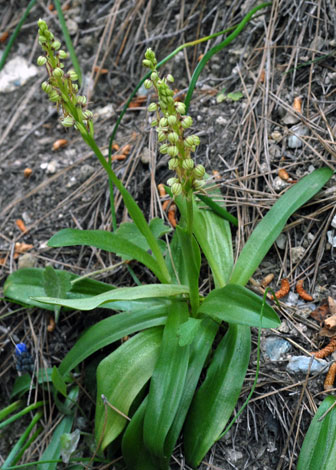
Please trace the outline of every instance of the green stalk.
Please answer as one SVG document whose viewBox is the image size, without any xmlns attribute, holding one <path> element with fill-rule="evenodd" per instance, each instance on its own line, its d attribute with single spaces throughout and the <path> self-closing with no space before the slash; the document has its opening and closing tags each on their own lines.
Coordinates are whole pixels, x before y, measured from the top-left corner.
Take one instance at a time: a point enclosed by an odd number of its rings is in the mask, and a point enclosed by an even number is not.
<svg viewBox="0 0 336 470">
<path fill-rule="evenodd" d="M 0 429 L 1 429 L 15 421 L 20 418 L 26 414 L 39 407 L 44 405 L 44 401 L 40 401 L 36 403 L 29 406 L 12 416 L 5 421 L 3 421 L 0 425 Z"/>
<path fill-rule="evenodd" d="M 33 428 L 43 415 L 42 411 L 38 411 L 34 416 L 32 420 L 26 429 L 12 449 L 9 454 L 2 467 L 2 470 L 6 470 L 11 466 L 16 463 L 19 459 L 20 453 L 25 441 L 28 437 Z"/>
</svg>

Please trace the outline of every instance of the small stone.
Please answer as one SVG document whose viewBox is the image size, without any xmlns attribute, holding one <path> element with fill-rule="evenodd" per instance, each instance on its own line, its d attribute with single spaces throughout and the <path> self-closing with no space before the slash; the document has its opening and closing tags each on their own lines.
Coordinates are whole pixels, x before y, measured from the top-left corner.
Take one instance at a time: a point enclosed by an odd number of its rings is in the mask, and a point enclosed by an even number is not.
<svg viewBox="0 0 336 470">
<path fill-rule="evenodd" d="M 299 373 L 306 374 L 308 370 L 310 362 L 312 361 L 310 370 L 310 374 L 319 372 L 327 366 L 329 362 L 319 359 L 318 361 L 317 359 L 305 356 L 295 356 L 290 358 L 289 362 L 286 369 L 289 372 L 295 374 Z"/>
<path fill-rule="evenodd" d="M 77 33 L 78 29 L 78 25 L 74 20 L 70 19 L 69 18 L 66 22 L 67 27 L 71 36 L 73 36 Z"/>
<path fill-rule="evenodd" d="M 236 463 L 239 460 L 243 458 L 243 456 L 242 452 L 238 451 L 234 449 L 228 449 L 227 452 L 228 459 L 232 462 Z"/>
<path fill-rule="evenodd" d="M 28 62 L 28 60 L 21 56 L 17 56 L 7 62 L 3 69 L 0 72 L 0 93 L 8 93 L 13 91 L 24 85 L 30 78 L 35 77 L 39 73 L 39 69 L 34 65 Z"/>
<path fill-rule="evenodd" d="M 327 236 L 328 242 L 334 249 L 336 246 L 336 240 L 335 231 L 333 230 L 329 230 L 331 231 L 327 231 Z"/>
<path fill-rule="evenodd" d="M 80 181 L 82 182 L 86 180 L 93 174 L 95 170 L 92 166 L 88 164 L 85 164 L 80 167 Z"/>
<path fill-rule="evenodd" d="M 25 268 L 31 268 L 35 267 L 36 261 L 36 257 L 29 253 L 26 253 L 19 257 L 18 264 L 18 269 Z"/>
<path fill-rule="evenodd" d="M 298 117 L 291 113 L 287 112 L 282 119 L 282 122 L 286 125 L 291 125 L 296 124 L 300 121 L 299 117 Z"/>
<path fill-rule="evenodd" d="M 266 355 L 268 356 L 271 361 L 279 361 L 282 355 L 283 355 L 290 351 L 291 347 L 290 343 L 284 339 L 283 338 L 275 337 L 267 337 L 264 342 L 264 347 Z"/>
<path fill-rule="evenodd" d="M 144 147 L 143 152 L 142 152 L 140 157 L 141 161 L 144 165 L 148 165 L 151 162 L 152 158 L 152 153 L 149 149 L 148 147 Z"/>
<path fill-rule="evenodd" d="M 298 148 L 302 147 L 303 142 L 300 138 L 300 136 L 304 136 L 308 134 L 308 128 L 304 126 L 299 125 L 292 128 L 291 131 L 295 134 L 288 137 L 288 147 L 291 148 Z"/>
<path fill-rule="evenodd" d="M 287 238 L 285 234 L 283 233 L 281 233 L 278 237 L 275 242 L 279 249 L 284 250 L 286 245 Z"/>
<path fill-rule="evenodd" d="M 216 120 L 216 124 L 218 124 L 222 126 L 225 126 L 227 123 L 228 122 L 227 119 L 222 116 L 219 116 Z"/>
<path fill-rule="evenodd" d="M 95 117 L 106 119 L 110 118 L 114 113 L 114 110 L 112 104 L 109 104 L 101 108 L 99 108 L 94 111 L 94 117 L 97 118 Z"/>
<path fill-rule="evenodd" d="M 331 222 L 331 226 L 336 229 L 336 215 L 335 215 L 332 220 Z"/>
<path fill-rule="evenodd" d="M 272 131 L 271 137 L 276 143 L 277 141 L 277 143 L 281 141 L 283 136 L 282 135 L 279 131 L 274 131 L 273 133 Z"/>
<path fill-rule="evenodd" d="M 46 173 L 49 174 L 54 174 L 56 172 L 58 164 L 57 163 L 55 160 L 51 160 L 47 165 L 46 169 Z"/>
<path fill-rule="evenodd" d="M 280 147 L 276 144 L 271 144 L 268 150 L 270 155 L 273 159 L 277 159 L 281 157 L 281 151 Z"/>
<path fill-rule="evenodd" d="M 293 264 L 297 264 L 302 258 L 305 252 L 305 249 L 301 246 L 297 246 L 299 247 L 292 247 L 290 251 L 291 257 Z"/>
<path fill-rule="evenodd" d="M 281 191 L 288 186 L 288 183 L 286 182 L 278 176 L 274 179 L 273 183 L 273 187 L 276 192 L 280 192 Z"/>
</svg>

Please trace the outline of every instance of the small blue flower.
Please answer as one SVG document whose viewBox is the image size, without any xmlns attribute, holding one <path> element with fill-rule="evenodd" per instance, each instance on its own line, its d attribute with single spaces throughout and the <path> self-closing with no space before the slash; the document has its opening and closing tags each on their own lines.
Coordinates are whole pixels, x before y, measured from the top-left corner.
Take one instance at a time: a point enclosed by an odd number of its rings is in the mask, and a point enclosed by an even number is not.
<svg viewBox="0 0 336 470">
<path fill-rule="evenodd" d="M 21 356 L 23 354 L 21 353 L 27 352 L 27 347 L 25 343 L 19 343 L 17 344 L 16 344 L 15 348 L 15 352 L 17 356 Z"/>
<path fill-rule="evenodd" d="M 28 349 L 25 343 L 18 343 L 15 347 L 16 365 L 16 369 L 20 372 L 25 372 L 32 373 L 32 372 L 34 368 L 34 362 L 32 357 L 28 350 Z"/>
</svg>

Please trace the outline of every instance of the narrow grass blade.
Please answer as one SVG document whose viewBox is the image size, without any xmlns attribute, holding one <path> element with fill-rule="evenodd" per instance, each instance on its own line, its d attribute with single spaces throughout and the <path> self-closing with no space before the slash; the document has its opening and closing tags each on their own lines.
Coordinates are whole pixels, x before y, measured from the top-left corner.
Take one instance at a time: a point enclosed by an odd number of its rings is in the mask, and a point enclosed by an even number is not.
<svg viewBox="0 0 336 470">
<path fill-rule="evenodd" d="M 235 226 L 238 227 L 238 219 L 221 206 L 215 202 L 212 198 L 201 194 L 197 194 L 195 195 L 218 215 L 231 223 Z"/>
<path fill-rule="evenodd" d="M 15 465 L 19 459 L 21 455 L 21 451 L 32 430 L 37 423 L 43 415 L 43 411 L 38 411 L 33 417 L 30 423 L 24 431 L 17 442 L 12 448 L 1 468 L 2 470 L 6 470 L 13 465 Z"/>
<path fill-rule="evenodd" d="M 234 268 L 230 281 L 230 283 L 245 285 L 253 274 L 283 229 L 289 217 L 300 207 L 315 195 L 333 175 L 333 171 L 329 168 L 320 168 L 303 178 L 289 189 L 274 205 L 259 223 L 249 238 L 242 251 Z"/>
<path fill-rule="evenodd" d="M 38 470 L 56 470 L 60 456 L 61 446 L 61 436 L 65 433 L 71 432 L 72 426 L 75 418 L 75 414 L 65 416 L 55 429 L 53 432 L 52 437 L 48 446 L 42 455 L 39 461 L 47 461 L 37 466 Z M 70 404 L 74 402 L 78 399 L 79 387 L 73 387 L 70 391 L 66 403 Z"/>
<path fill-rule="evenodd" d="M 16 27 L 10 38 L 6 47 L 2 54 L 0 61 L 0 69 L 1 71 L 6 61 L 8 55 L 24 23 L 30 12 L 30 11 L 36 2 L 36 0 L 31 0 L 27 6 L 25 11 L 22 17 Z"/>
<path fill-rule="evenodd" d="M 80 66 L 73 46 L 67 26 L 64 17 L 60 2 L 59 0 L 54 0 L 55 6 L 59 19 L 60 24 L 67 49 L 69 52 L 70 56 L 74 69 L 77 74 L 80 85 L 82 85 L 82 76 Z"/>
<path fill-rule="evenodd" d="M 271 5 L 271 1 L 266 3 L 263 3 L 251 9 L 243 19 L 237 26 L 233 32 L 223 41 L 217 45 L 211 48 L 203 57 L 197 66 L 192 76 L 191 80 L 185 100 L 184 104 L 185 102 L 187 113 L 190 104 L 191 98 L 199 76 L 205 66 L 212 56 L 221 50 L 228 45 L 237 37 L 247 24 L 255 13 L 259 10 Z"/>
</svg>

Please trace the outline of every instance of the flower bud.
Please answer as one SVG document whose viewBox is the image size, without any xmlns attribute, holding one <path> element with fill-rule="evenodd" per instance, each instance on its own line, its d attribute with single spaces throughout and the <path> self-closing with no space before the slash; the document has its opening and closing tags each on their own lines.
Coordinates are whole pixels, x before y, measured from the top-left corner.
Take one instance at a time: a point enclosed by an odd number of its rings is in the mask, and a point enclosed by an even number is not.
<svg viewBox="0 0 336 470">
<path fill-rule="evenodd" d="M 169 146 L 167 151 L 168 155 L 171 155 L 169 156 L 174 157 L 178 155 L 178 148 L 175 146 Z"/>
<path fill-rule="evenodd" d="M 58 40 L 54 41 L 51 45 L 51 47 L 55 50 L 59 50 L 61 46 L 61 45 L 60 41 L 56 41 Z"/>
<path fill-rule="evenodd" d="M 93 118 L 93 114 L 92 111 L 88 110 L 86 110 L 83 114 L 84 118 L 87 119 L 91 119 Z"/>
<path fill-rule="evenodd" d="M 42 32 L 47 29 L 47 24 L 44 20 L 40 19 L 39 19 L 37 23 L 39 27 L 39 28 L 41 31 Z"/>
<path fill-rule="evenodd" d="M 196 178 L 200 179 L 201 177 L 202 179 L 205 174 L 205 167 L 204 169 L 203 165 L 197 165 L 194 170 L 193 173 L 194 174 Z"/>
<path fill-rule="evenodd" d="M 159 123 L 160 127 L 166 127 L 168 123 L 168 122 L 167 118 L 164 117 L 160 119 Z"/>
<path fill-rule="evenodd" d="M 84 96 L 78 95 L 77 98 L 77 103 L 84 106 L 86 104 L 87 100 L 88 99 Z"/>
<path fill-rule="evenodd" d="M 68 54 L 67 52 L 63 50 L 59 50 L 58 53 L 59 58 L 63 60 L 64 59 L 68 58 Z"/>
<path fill-rule="evenodd" d="M 193 169 L 194 165 L 194 161 L 192 159 L 188 158 L 183 160 L 182 165 L 183 169 L 188 170 L 189 170 Z"/>
<path fill-rule="evenodd" d="M 44 81 L 41 85 L 42 90 L 47 93 L 51 93 L 52 89 L 52 87 L 48 82 Z"/>
<path fill-rule="evenodd" d="M 154 127 L 158 126 L 158 122 L 157 119 L 153 119 L 150 124 L 153 128 Z"/>
<path fill-rule="evenodd" d="M 191 117 L 189 116 L 185 116 L 182 121 L 182 123 L 181 123 L 183 128 L 186 129 L 187 129 L 192 126 L 193 121 Z"/>
<path fill-rule="evenodd" d="M 184 141 L 185 146 L 190 148 L 194 146 L 194 141 L 193 136 L 188 136 Z"/>
<path fill-rule="evenodd" d="M 170 74 L 168 74 L 167 77 L 166 76 L 168 82 L 173 83 L 174 81 L 174 77 Z"/>
<path fill-rule="evenodd" d="M 162 144 L 159 149 L 160 153 L 164 154 L 168 153 L 168 148 L 169 148 L 168 144 Z"/>
<path fill-rule="evenodd" d="M 146 89 L 150 89 L 152 86 L 153 85 L 151 80 L 147 79 L 144 81 L 144 86 Z"/>
<path fill-rule="evenodd" d="M 204 186 L 205 182 L 203 181 L 198 180 L 194 180 L 193 184 L 193 188 L 196 190 L 199 190 Z"/>
<path fill-rule="evenodd" d="M 176 158 L 172 158 L 168 163 L 168 167 L 170 170 L 174 170 L 178 167 L 179 163 L 179 160 Z"/>
<path fill-rule="evenodd" d="M 37 60 L 37 65 L 42 66 L 46 64 L 47 62 L 47 58 L 43 56 L 39 56 Z"/>
<path fill-rule="evenodd" d="M 159 77 L 157 73 L 158 72 L 153 71 L 155 72 L 152 72 L 151 77 L 150 77 L 153 82 L 156 82 L 157 81 Z"/>
<path fill-rule="evenodd" d="M 39 38 L 37 39 L 39 39 L 39 43 L 42 45 L 47 42 L 47 39 L 44 35 L 40 34 L 39 34 Z"/>
<path fill-rule="evenodd" d="M 198 136 L 196 135 L 191 136 L 193 137 L 194 146 L 198 146 L 200 144 L 200 140 Z"/>
<path fill-rule="evenodd" d="M 177 112 L 182 115 L 184 115 L 186 112 L 186 107 L 184 103 L 178 102 L 175 104 Z"/>
<path fill-rule="evenodd" d="M 52 90 L 49 94 L 49 100 L 53 102 L 57 102 L 61 99 L 58 93 L 54 90 Z"/>
<path fill-rule="evenodd" d="M 182 185 L 179 183 L 175 183 L 171 186 L 171 190 L 174 196 L 179 196 L 182 192 Z"/>
<path fill-rule="evenodd" d="M 166 140 L 166 135 L 163 131 L 159 131 L 158 134 L 158 141 L 160 142 L 164 142 L 162 141 Z"/>
<path fill-rule="evenodd" d="M 72 69 L 68 71 L 68 75 L 71 81 L 77 81 L 78 79 L 78 74 Z"/>
<path fill-rule="evenodd" d="M 174 184 L 179 182 L 178 178 L 174 177 L 170 178 L 167 181 L 167 185 L 171 187 Z"/>
<path fill-rule="evenodd" d="M 149 60 L 155 64 L 156 62 L 155 52 L 149 47 L 145 53 L 145 56 L 147 60 Z"/>
<path fill-rule="evenodd" d="M 155 103 L 151 103 L 148 107 L 148 109 L 147 107 L 148 112 L 153 112 L 157 110 L 157 104 Z"/>
<path fill-rule="evenodd" d="M 72 88 L 75 93 L 77 93 L 79 88 L 78 89 L 78 85 L 76 84 L 72 84 Z"/>
<path fill-rule="evenodd" d="M 167 121 L 168 119 L 168 123 L 170 126 L 174 126 L 177 122 L 177 119 L 175 115 L 170 115 L 169 117 L 168 115 Z"/>
<path fill-rule="evenodd" d="M 176 144 L 177 143 L 179 139 L 179 135 L 175 132 L 170 132 L 172 133 L 169 133 L 167 137 L 170 143 Z"/>
<path fill-rule="evenodd" d="M 59 67 L 55 68 L 53 71 L 53 75 L 54 77 L 58 78 L 62 77 L 64 73 L 62 69 Z"/>
<path fill-rule="evenodd" d="M 73 126 L 75 122 L 73 118 L 70 116 L 68 116 L 62 120 L 61 123 L 64 127 L 71 127 Z"/>
<path fill-rule="evenodd" d="M 153 64 L 150 60 L 144 59 L 142 62 L 143 66 L 147 67 L 148 68 L 152 68 L 154 67 Z"/>
</svg>

